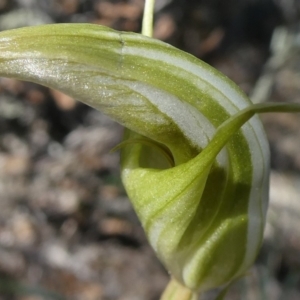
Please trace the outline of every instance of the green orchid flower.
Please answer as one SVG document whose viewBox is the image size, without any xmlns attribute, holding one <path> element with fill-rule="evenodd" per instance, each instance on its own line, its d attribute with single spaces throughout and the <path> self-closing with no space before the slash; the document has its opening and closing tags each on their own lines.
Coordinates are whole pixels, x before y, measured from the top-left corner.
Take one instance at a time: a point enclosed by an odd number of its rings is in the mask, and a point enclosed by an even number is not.
<svg viewBox="0 0 300 300">
<path fill-rule="evenodd" d="M 61 91 L 103 112 L 127 128 L 121 148 L 121 176 L 126 190 L 154 250 L 173 278 L 162 299 L 196 299 L 196 295 L 216 287 L 225 287 L 244 274 L 253 263 L 261 246 L 268 202 L 269 176 L 269 148 L 262 125 L 256 113 L 275 111 L 300 112 L 298 104 L 262 104 L 254 105 L 232 81 L 202 61 L 165 43 L 139 34 L 120 32 L 101 26 L 85 24 L 60 24 L 23 28 L 0 33 L 0 75 L 38 83 Z"/>
</svg>

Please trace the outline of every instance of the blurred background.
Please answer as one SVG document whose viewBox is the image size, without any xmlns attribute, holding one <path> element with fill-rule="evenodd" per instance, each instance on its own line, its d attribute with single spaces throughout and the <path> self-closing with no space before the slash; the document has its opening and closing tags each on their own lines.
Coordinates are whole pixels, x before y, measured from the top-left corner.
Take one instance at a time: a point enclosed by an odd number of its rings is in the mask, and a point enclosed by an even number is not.
<svg viewBox="0 0 300 300">
<path fill-rule="evenodd" d="M 168 276 L 149 246 L 120 182 L 118 166 L 118 153 L 109 154 L 109 150 L 121 140 L 122 128 L 101 114 L 59 92 L 28 83 L 2 78 L 0 82 L 0 300 L 41 300 L 45 299 L 104 300 L 158 300 L 161 292 L 168 281 Z M 238 84 L 255 102 L 270 101 L 300 101 L 300 1 L 293 0 L 157 0 L 155 19 L 155 37 L 172 44 L 206 61 L 223 72 Z M 263 247 L 255 265 L 244 278 L 233 286 L 227 298 L 233 300 L 300 300 L 300 114 L 269 114 L 262 117 L 269 138 L 272 156 L 272 168 L 270 198 L 271 202 Z M 119 30 L 140 32 L 144 0 L 0 0 L 0 30 L 32 25 L 63 22 L 72 23 L 85 22 L 105 25 Z"/>
</svg>

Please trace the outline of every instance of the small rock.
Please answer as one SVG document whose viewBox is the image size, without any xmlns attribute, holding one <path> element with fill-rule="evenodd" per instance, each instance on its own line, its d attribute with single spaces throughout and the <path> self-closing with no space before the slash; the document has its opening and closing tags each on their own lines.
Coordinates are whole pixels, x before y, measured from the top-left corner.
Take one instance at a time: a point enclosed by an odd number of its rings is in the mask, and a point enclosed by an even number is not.
<svg viewBox="0 0 300 300">
<path fill-rule="evenodd" d="M 99 224 L 99 229 L 102 234 L 109 235 L 129 235 L 131 234 L 133 230 L 132 226 L 128 221 L 117 218 L 109 217 L 111 218 L 106 218 L 100 221 Z"/>
<path fill-rule="evenodd" d="M 9 227 L 11 230 L 14 238 L 14 242 L 15 246 L 22 247 L 27 247 L 31 246 L 35 243 L 37 239 L 36 230 L 33 223 L 28 215 L 27 215 L 23 213 L 15 213 L 9 222 Z"/>
</svg>

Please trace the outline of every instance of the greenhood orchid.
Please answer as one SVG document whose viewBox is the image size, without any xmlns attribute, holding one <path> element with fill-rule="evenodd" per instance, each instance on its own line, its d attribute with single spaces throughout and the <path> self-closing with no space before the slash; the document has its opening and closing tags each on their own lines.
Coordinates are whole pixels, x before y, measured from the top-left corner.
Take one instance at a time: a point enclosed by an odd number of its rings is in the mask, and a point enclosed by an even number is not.
<svg viewBox="0 0 300 300">
<path fill-rule="evenodd" d="M 121 175 L 125 188 L 149 239 L 150 243 L 172 277 L 190 292 L 190 297 L 216 287 L 226 287 L 235 279 L 243 275 L 253 263 L 261 246 L 268 204 L 269 174 L 269 148 L 262 125 L 256 113 L 275 111 L 300 112 L 298 104 L 253 104 L 235 84 L 213 68 L 196 58 L 165 43 L 139 34 L 120 32 L 101 26 L 85 24 L 60 24 L 24 28 L 0 33 L 0 75 L 38 83 L 61 91 L 103 112 L 127 128 L 121 148 Z M 176 296 L 169 291 L 164 294 L 163 299 L 181 299 Z"/>
</svg>

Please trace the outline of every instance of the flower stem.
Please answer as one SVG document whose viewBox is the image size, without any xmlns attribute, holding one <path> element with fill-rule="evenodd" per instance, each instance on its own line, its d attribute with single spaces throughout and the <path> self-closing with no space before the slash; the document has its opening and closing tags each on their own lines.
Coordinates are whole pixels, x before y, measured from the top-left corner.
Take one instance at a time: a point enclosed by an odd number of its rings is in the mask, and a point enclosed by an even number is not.
<svg viewBox="0 0 300 300">
<path fill-rule="evenodd" d="M 155 0 L 145 0 L 144 15 L 143 14 L 142 29 L 142 34 L 149 37 L 152 37 L 153 33 L 153 16 L 154 12 Z"/>
<path fill-rule="evenodd" d="M 198 295 L 189 289 L 185 287 L 179 283 L 174 279 L 171 279 L 161 297 L 160 300 L 196 300 L 198 299 Z"/>
</svg>

